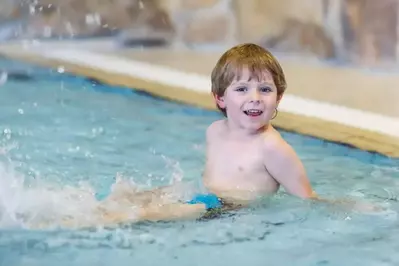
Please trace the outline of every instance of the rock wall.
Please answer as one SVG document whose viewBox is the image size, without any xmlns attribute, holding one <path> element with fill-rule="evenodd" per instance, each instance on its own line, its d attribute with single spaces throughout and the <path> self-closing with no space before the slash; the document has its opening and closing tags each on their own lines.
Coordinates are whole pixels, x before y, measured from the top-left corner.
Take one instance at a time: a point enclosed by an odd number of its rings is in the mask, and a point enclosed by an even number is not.
<svg viewBox="0 0 399 266">
<path fill-rule="evenodd" d="M 91 36 L 116 35 L 119 41 L 124 44 L 158 45 L 177 44 L 194 48 L 200 45 L 231 45 L 241 42 L 255 42 L 277 51 L 328 60 L 333 60 L 358 66 L 377 67 L 398 65 L 399 59 L 399 37 L 398 0 L 311 0 L 214 0 L 35 0 L 0 0 L 1 5 L 0 18 L 8 28 L 16 21 L 21 25 L 12 36 L 2 34 L 0 25 L 0 38 L 75 38 Z"/>
</svg>

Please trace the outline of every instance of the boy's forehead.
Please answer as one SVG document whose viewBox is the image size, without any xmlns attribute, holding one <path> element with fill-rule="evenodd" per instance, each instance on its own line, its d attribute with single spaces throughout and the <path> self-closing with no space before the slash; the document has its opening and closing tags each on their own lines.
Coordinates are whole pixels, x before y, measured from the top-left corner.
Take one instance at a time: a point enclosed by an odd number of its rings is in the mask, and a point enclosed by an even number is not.
<svg viewBox="0 0 399 266">
<path fill-rule="evenodd" d="M 273 77 L 272 75 L 267 69 L 252 71 L 247 68 L 242 68 L 244 69 L 237 70 L 235 73 L 233 80 L 234 83 L 239 82 L 247 82 L 251 81 L 264 82 L 273 82 Z"/>
</svg>

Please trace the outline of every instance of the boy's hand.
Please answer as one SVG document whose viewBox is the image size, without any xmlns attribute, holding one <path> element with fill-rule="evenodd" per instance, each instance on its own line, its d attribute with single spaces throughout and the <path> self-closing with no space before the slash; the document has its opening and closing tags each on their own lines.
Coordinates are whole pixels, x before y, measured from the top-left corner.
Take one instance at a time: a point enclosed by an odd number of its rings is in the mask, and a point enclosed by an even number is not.
<svg viewBox="0 0 399 266">
<path fill-rule="evenodd" d="M 334 205 L 338 207 L 341 207 L 349 211 L 354 211 L 362 213 L 376 213 L 381 212 L 386 210 L 384 207 L 374 204 L 366 202 L 362 202 L 349 199 L 332 200 L 321 198 L 317 196 L 316 196 L 312 199 L 317 201 Z"/>
<path fill-rule="evenodd" d="M 361 202 L 354 202 L 353 209 L 354 210 L 363 213 L 376 213 L 381 212 L 387 210 L 381 206 L 376 205 L 371 203 Z"/>
</svg>

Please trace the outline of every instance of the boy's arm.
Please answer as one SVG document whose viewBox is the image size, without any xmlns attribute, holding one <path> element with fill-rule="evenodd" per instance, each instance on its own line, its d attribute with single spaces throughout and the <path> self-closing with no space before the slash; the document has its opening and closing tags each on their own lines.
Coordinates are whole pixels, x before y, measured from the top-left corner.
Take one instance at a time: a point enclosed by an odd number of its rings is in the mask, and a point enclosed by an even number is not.
<svg viewBox="0 0 399 266">
<path fill-rule="evenodd" d="M 267 170 L 278 183 L 283 186 L 286 191 L 291 194 L 303 198 L 309 198 L 316 199 L 317 195 L 312 188 L 303 165 L 301 161 L 291 146 L 287 143 L 278 135 L 276 136 L 270 136 L 268 143 L 265 144 L 265 165 Z"/>
<path fill-rule="evenodd" d="M 273 136 L 274 140 L 267 144 L 266 147 L 265 163 L 267 171 L 271 174 L 276 181 L 281 184 L 288 193 L 304 199 L 310 199 L 325 203 L 342 205 L 347 208 L 354 209 L 362 212 L 379 211 L 383 209 L 381 207 L 370 204 L 357 202 L 353 200 L 332 200 L 319 197 L 312 188 L 304 167 L 301 161 L 291 146 L 287 143 L 279 136 Z"/>
</svg>

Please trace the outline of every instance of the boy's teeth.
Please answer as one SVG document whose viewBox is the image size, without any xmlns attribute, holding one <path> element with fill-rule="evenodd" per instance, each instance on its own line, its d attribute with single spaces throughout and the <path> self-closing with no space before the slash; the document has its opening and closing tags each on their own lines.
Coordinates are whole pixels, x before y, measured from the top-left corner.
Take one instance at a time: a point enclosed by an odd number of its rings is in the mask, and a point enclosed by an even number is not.
<svg viewBox="0 0 399 266">
<path fill-rule="evenodd" d="M 250 115 L 258 115 L 262 114 L 262 111 L 254 109 L 250 109 L 245 111 L 244 110 L 245 114 Z"/>
</svg>

